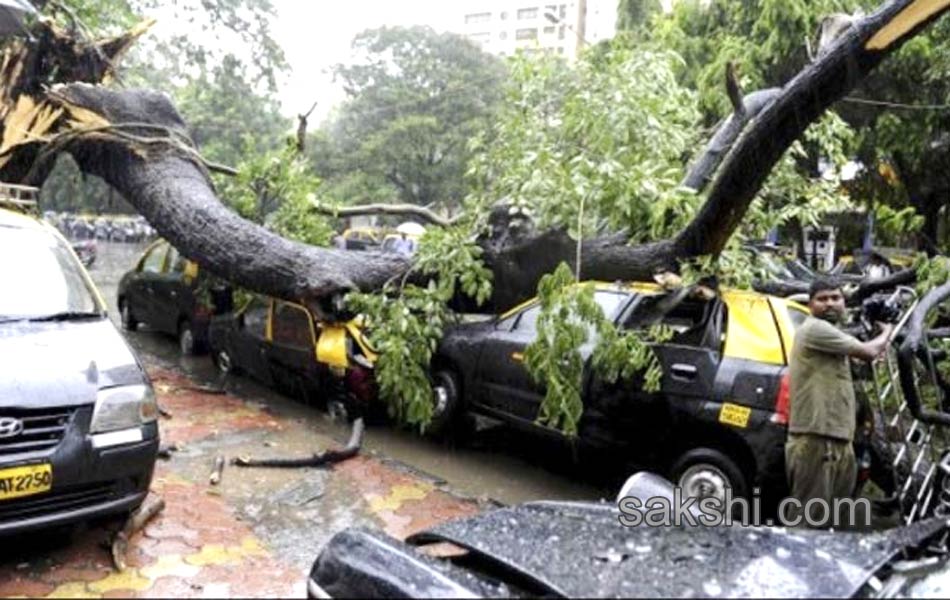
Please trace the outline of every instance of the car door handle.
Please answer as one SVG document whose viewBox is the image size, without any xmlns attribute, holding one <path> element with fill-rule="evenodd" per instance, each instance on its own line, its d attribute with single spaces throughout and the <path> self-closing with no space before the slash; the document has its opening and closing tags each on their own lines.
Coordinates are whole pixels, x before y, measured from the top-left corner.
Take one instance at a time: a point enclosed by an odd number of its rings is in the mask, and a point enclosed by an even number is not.
<svg viewBox="0 0 950 600">
<path fill-rule="evenodd" d="M 524 354 L 520 352 L 514 352 L 510 354 L 511 358 L 514 362 L 523 363 L 524 361 Z"/>
<path fill-rule="evenodd" d="M 691 381 L 695 380 L 697 375 L 697 369 L 694 365 L 682 364 L 675 364 L 671 366 L 672 376 L 676 379 Z"/>
</svg>

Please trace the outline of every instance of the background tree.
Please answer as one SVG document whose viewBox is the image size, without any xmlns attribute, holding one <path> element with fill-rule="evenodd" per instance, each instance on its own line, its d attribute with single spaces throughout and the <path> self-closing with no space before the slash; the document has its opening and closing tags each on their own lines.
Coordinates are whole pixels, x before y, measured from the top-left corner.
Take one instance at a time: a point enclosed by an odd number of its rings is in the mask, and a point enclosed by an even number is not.
<svg viewBox="0 0 950 600">
<path fill-rule="evenodd" d="M 215 0 L 199 3 L 181 1 L 131 0 L 109 1 L 63 0 L 60 4 L 50 3 L 49 11 L 81 37 L 93 32 L 116 33 L 129 29 L 142 14 L 170 21 L 188 23 L 189 31 L 162 39 L 147 38 L 131 50 L 116 75 L 117 84 L 127 88 L 143 87 L 163 90 L 173 98 L 189 125 L 189 134 L 209 160 L 233 166 L 245 160 L 249 153 L 261 157 L 279 150 L 292 125 L 291 121 L 281 115 L 276 97 L 279 79 L 286 71 L 287 65 L 279 44 L 270 34 L 269 22 L 276 15 L 270 0 Z M 49 209 L 82 212 L 129 212 L 133 209 L 96 176 L 78 177 L 78 168 L 68 160 L 62 160 L 43 188 Z M 246 50 L 243 57 L 223 49 L 232 43 Z M 206 40 L 223 39 L 219 45 L 208 45 Z"/>
<path fill-rule="evenodd" d="M 327 128 L 323 138 L 333 143 L 334 164 L 329 164 L 324 157 L 315 157 L 314 162 L 328 186 L 325 194 L 335 201 L 350 203 L 384 200 L 456 208 L 465 194 L 464 175 L 470 152 L 467 146 L 470 137 L 488 127 L 500 97 L 500 86 L 505 74 L 504 64 L 461 36 L 449 33 L 438 33 L 427 27 L 384 27 L 362 33 L 352 43 L 358 57 L 352 64 L 336 66 L 335 71 L 348 96 L 348 100 Z M 327 145 L 314 143 L 312 153 L 324 153 Z"/>
<path fill-rule="evenodd" d="M 660 0 L 619 0 L 618 4 L 617 21 L 617 27 L 618 31 L 631 31 L 636 30 L 647 24 L 650 18 L 662 8 Z"/>
<path fill-rule="evenodd" d="M 885 204 L 896 210 L 912 206 L 922 218 L 922 247 L 935 250 L 941 216 L 950 197 L 950 182 L 943 167 L 950 158 L 950 145 L 946 144 L 950 114 L 950 72 L 944 59 L 950 56 L 950 26 L 942 21 L 913 40 L 833 108 L 857 132 L 846 154 L 867 166 L 849 186 L 856 204 L 873 211 L 875 205 Z M 849 18 L 871 11 L 879 4 L 873 0 L 679 0 L 669 14 L 654 13 L 650 19 L 650 41 L 680 54 L 686 63 L 680 74 L 684 85 L 698 92 L 704 123 L 710 125 L 730 114 L 734 108 L 722 85 L 722 76 L 730 62 L 735 63 L 739 83 L 745 90 L 769 88 L 786 82 L 800 65 L 812 60 L 819 52 L 819 33 L 824 22 L 846 24 Z M 822 156 L 814 144 L 806 144 L 798 165 L 816 176 Z M 881 165 L 897 177 L 881 177 Z"/>
</svg>

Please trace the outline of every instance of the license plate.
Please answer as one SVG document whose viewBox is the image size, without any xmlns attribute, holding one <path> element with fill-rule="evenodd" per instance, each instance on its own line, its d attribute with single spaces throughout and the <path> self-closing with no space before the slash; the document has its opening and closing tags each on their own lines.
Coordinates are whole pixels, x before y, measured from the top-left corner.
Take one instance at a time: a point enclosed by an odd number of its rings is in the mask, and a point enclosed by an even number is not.
<svg viewBox="0 0 950 600">
<path fill-rule="evenodd" d="M 0 501 L 23 497 L 42 493 L 50 490 L 52 486 L 52 468 L 50 464 L 39 464 L 5 469 L 0 469 Z"/>
<path fill-rule="evenodd" d="M 719 422 L 741 428 L 747 428 L 751 413 L 751 409 L 741 406 L 729 403 L 724 403 L 719 414 Z"/>
</svg>

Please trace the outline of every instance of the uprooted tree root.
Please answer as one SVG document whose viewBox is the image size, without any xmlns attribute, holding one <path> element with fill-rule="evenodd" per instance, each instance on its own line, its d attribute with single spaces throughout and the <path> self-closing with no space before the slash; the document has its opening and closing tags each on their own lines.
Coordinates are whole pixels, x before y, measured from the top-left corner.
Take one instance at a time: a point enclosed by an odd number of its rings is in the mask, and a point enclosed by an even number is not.
<svg viewBox="0 0 950 600">
<path fill-rule="evenodd" d="M 301 468 L 314 467 L 327 467 L 354 457 L 360 452 L 365 427 L 363 418 L 359 418 L 354 421 L 349 440 L 345 447 L 339 450 L 330 450 L 315 454 L 309 458 L 289 459 L 255 459 L 244 457 L 239 457 L 232 460 L 233 465 L 241 467 Z"/>
</svg>

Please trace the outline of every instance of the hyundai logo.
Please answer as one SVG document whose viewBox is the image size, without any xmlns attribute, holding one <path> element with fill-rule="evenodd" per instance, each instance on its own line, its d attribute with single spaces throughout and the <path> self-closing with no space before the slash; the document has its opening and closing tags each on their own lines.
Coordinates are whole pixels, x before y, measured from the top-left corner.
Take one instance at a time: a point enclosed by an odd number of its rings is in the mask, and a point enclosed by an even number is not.
<svg viewBox="0 0 950 600">
<path fill-rule="evenodd" d="M 0 439 L 11 438 L 18 436 L 23 432 L 24 427 L 22 421 L 18 419 L 9 417 L 0 417 Z"/>
</svg>

